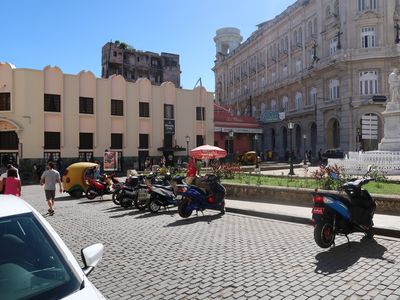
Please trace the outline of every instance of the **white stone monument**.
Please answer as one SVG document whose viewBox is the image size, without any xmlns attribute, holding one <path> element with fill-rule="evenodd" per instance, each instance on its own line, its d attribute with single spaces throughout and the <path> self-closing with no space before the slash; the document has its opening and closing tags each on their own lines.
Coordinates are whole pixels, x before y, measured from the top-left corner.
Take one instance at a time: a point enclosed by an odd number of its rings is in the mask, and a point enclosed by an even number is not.
<svg viewBox="0 0 400 300">
<path fill-rule="evenodd" d="M 388 79 L 389 85 L 390 97 L 390 101 L 386 105 L 386 110 L 382 113 L 384 118 L 384 136 L 379 144 L 378 149 L 382 151 L 400 151 L 400 83 L 399 70 L 395 68 L 391 74 L 390 74 Z"/>
</svg>

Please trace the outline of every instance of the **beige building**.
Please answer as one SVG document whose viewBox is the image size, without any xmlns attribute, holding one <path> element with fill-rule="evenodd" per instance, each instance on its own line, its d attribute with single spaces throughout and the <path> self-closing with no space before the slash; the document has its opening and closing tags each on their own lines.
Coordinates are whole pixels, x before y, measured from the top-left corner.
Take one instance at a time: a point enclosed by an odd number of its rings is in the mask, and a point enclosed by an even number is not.
<svg viewBox="0 0 400 300">
<path fill-rule="evenodd" d="M 42 164 L 49 159 L 56 161 L 60 157 L 67 163 L 74 161 L 96 159 L 101 160 L 106 149 L 118 151 L 123 159 L 120 169 L 137 168 L 144 163 L 145 157 L 152 157 L 158 164 L 160 156 L 165 155 L 167 163 L 172 163 L 169 158 L 176 161 L 186 159 L 186 147 L 193 148 L 204 143 L 214 144 L 213 121 L 213 94 L 200 87 L 190 90 L 176 88 L 171 82 L 165 82 L 159 86 L 152 85 L 148 79 L 141 79 L 134 83 L 128 82 L 120 75 L 115 75 L 106 79 L 96 78 L 92 72 L 83 71 L 76 75 L 65 74 L 57 67 L 46 67 L 42 70 L 18 69 L 7 63 L 0 63 L 0 162 L 7 163 L 10 158 L 17 162 L 28 170 L 34 162 Z"/>
<path fill-rule="evenodd" d="M 288 128 L 288 121 L 294 122 L 293 137 L 293 150 L 299 160 L 304 156 L 304 150 L 311 150 L 315 159 L 318 149 L 340 148 L 346 151 L 353 151 L 357 149 L 376 150 L 383 133 L 383 122 L 382 113 L 385 109 L 388 86 L 387 79 L 393 68 L 400 66 L 399 24 L 400 0 L 299 0 L 273 19 L 259 24 L 257 29 L 244 43 L 237 28 L 223 28 L 218 30 L 215 39 L 217 53 L 214 67 L 216 98 L 220 104 L 229 106 L 234 114 L 257 116 L 263 125 L 263 150 L 273 149 L 280 158 L 284 158 L 290 147 L 290 132 Z M 278 112 L 284 112 L 285 119 L 279 120 Z"/>
</svg>

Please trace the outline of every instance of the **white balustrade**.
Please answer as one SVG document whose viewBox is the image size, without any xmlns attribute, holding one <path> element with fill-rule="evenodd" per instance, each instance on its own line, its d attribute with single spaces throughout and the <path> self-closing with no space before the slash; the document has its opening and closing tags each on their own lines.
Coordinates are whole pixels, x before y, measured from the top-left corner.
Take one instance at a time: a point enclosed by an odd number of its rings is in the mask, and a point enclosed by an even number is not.
<svg viewBox="0 0 400 300">
<path fill-rule="evenodd" d="M 328 165 L 332 166 L 336 164 L 337 165 L 343 168 L 344 172 L 349 175 L 362 175 L 366 173 L 369 165 L 373 165 L 379 172 L 385 175 L 400 175 L 400 152 L 380 151 L 370 151 L 366 152 L 348 152 L 348 158 L 342 159 L 328 159 Z"/>
</svg>

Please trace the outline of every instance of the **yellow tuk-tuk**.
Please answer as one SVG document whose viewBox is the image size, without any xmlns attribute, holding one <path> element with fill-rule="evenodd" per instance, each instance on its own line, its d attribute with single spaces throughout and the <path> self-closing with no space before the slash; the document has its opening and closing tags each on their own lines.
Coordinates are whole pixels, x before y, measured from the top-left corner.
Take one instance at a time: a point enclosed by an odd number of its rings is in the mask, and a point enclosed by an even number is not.
<svg viewBox="0 0 400 300">
<path fill-rule="evenodd" d="M 81 198 L 83 194 L 87 191 L 88 187 L 87 182 L 85 178 L 89 171 L 94 171 L 94 170 L 98 164 L 89 162 L 80 162 L 78 163 L 74 163 L 67 167 L 65 171 L 62 179 L 63 183 L 64 191 L 68 193 L 73 197 L 77 198 Z"/>
<path fill-rule="evenodd" d="M 249 151 L 245 153 L 243 157 L 243 163 L 249 165 L 255 164 L 256 162 L 256 157 L 257 159 L 256 152 L 254 151 Z"/>
</svg>

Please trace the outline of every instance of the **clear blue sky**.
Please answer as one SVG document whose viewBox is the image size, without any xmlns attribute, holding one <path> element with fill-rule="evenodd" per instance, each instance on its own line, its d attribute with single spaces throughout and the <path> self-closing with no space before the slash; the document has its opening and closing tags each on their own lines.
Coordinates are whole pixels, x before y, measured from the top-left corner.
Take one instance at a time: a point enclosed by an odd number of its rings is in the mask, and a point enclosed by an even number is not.
<svg viewBox="0 0 400 300">
<path fill-rule="evenodd" d="M 83 70 L 91 70 L 97 77 L 101 77 L 101 46 L 111 40 L 124 41 L 139 50 L 157 52 L 167 52 L 179 54 L 181 67 L 181 84 L 183 88 L 192 89 L 201 76 L 203 85 L 209 91 L 214 91 L 214 75 L 211 69 L 214 65 L 215 53 L 215 45 L 213 40 L 216 30 L 222 27 L 238 27 L 245 41 L 256 28 L 255 25 L 275 17 L 296 0 L 205 0 L 198 1 L 190 0 L 164 0 L 142 1 L 124 0 L 116 1 L 94 0 L 69 0 L 65 1 L 51 0 L 13 0 L 11 1 L 2 1 L 1 16 L 0 60 L 12 63 L 18 68 L 42 69 L 48 65 L 55 65 L 60 67 L 65 74 L 76 74 Z"/>
</svg>

